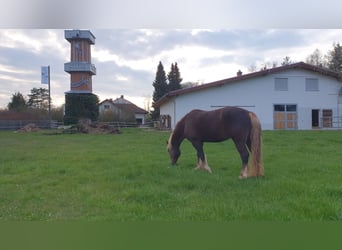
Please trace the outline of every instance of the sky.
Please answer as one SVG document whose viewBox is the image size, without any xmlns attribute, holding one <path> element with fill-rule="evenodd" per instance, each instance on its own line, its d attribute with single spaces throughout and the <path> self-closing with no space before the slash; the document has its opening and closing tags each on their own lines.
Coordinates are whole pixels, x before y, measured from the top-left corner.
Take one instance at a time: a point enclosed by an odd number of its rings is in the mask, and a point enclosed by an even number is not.
<svg viewBox="0 0 342 250">
<path fill-rule="evenodd" d="M 177 62 L 184 83 L 189 82 L 205 83 L 235 76 L 237 71 L 248 73 L 252 65 L 259 68 L 264 64 L 281 63 L 286 55 L 294 62 L 303 61 L 318 48 L 324 55 L 331 49 L 334 42 L 341 42 L 342 38 L 341 5 L 340 0 L 305 0 L 301 1 L 291 0 L 286 1 L 270 0 L 212 0 L 208 1 L 182 0 L 165 1 L 161 0 L 99 0 L 95 2 L 86 0 L 61 0 L 57 1 L 43 0 L 3 0 L 0 10 L 0 109 L 6 107 L 14 93 L 19 92 L 27 96 L 32 88 L 47 87 L 40 84 L 41 66 L 51 66 L 51 89 L 52 105 L 57 106 L 64 104 L 64 93 L 70 90 L 70 75 L 64 71 L 64 63 L 70 62 L 70 44 L 64 38 L 64 29 L 83 29 L 90 30 L 96 38 L 95 43 L 92 47 L 92 63 L 97 67 L 97 73 L 93 78 L 93 93 L 99 96 L 100 101 L 110 98 L 114 99 L 122 95 L 140 107 L 147 109 L 153 92 L 153 83 L 159 61 L 163 63 L 166 73 L 170 72 L 171 64 Z"/>
<path fill-rule="evenodd" d="M 142 108 L 147 108 L 154 89 L 153 85 L 159 60 L 163 65 L 167 74 L 170 70 L 171 64 L 177 62 L 184 83 L 189 82 L 205 83 L 235 76 L 240 69 L 244 74 L 250 72 L 251 66 L 260 67 L 264 64 L 281 63 L 284 57 L 289 56 L 292 62 L 305 61 L 308 56 L 318 49 L 324 54 L 331 50 L 334 42 L 340 42 L 342 38 L 342 30 L 338 29 L 89 29 L 96 37 L 95 43 L 92 47 L 92 63 L 97 67 L 97 73 L 93 78 L 93 93 L 99 96 L 100 101 L 110 98 L 115 99 L 122 95 Z M 51 66 L 51 96 L 54 107 L 64 104 L 64 92 L 70 91 L 70 75 L 64 71 L 64 63 L 70 62 L 70 43 L 64 39 L 64 29 L 0 29 L 0 107 L 5 108 L 14 93 L 19 92 L 27 96 L 32 88 L 48 87 L 40 82 L 41 66 Z"/>
</svg>

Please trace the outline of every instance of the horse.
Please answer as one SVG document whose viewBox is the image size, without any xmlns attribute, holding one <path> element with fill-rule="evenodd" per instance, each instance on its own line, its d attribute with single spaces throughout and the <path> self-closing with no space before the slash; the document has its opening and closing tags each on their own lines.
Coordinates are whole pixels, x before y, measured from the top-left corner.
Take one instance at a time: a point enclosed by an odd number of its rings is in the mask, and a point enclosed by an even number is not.
<svg viewBox="0 0 342 250">
<path fill-rule="evenodd" d="M 228 106 L 215 110 L 207 111 L 196 109 L 189 112 L 177 123 L 167 142 L 167 149 L 169 153 L 172 165 L 175 165 L 181 154 L 180 150 L 180 146 L 184 139 L 189 140 L 197 152 L 197 163 L 196 170 L 201 169 L 213 173 L 207 162 L 203 147 L 203 142 L 219 142 L 232 139 L 239 154 L 242 162 L 242 165 L 239 178 L 244 179 L 250 177 L 264 176 L 264 172 L 262 160 L 262 133 L 260 121 L 254 113 L 241 108 Z M 249 169 L 248 164 L 250 152 L 252 156 Z"/>
</svg>

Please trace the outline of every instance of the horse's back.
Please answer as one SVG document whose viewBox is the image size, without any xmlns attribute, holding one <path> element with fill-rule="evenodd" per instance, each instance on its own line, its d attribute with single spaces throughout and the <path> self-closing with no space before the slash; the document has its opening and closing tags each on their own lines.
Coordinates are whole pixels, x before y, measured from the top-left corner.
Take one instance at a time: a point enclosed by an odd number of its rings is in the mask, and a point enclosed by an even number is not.
<svg viewBox="0 0 342 250">
<path fill-rule="evenodd" d="M 210 111 L 205 111 L 197 109 L 189 112 L 184 118 L 184 132 L 186 137 L 197 137 L 201 138 L 205 141 L 220 141 L 237 136 L 237 135 L 249 133 L 251 126 L 249 111 L 240 108 L 234 107 L 226 107 Z"/>
<path fill-rule="evenodd" d="M 230 137 L 233 137 L 239 135 L 243 135 L 249 132 L 252 126 L 251 121 L 249 114 L 250 112 L 244 109 L 236 107 L 225 107 L 220 110 L 222 114 L 221 121 L 221 123 L 225 125 L 225 130 L 229 131 L 230 135 Z"/>
<path fill-rule="evenodd" d="M 241 108 L 235 107 L 225 107 L 221 109 L 222 114 L 222 118 L 224 121 L 225 122 L 231 125 L 235 125 L 248 127 L 250 124 L 250 117 L 249 115 L 250 111 Z"/>
</svg>

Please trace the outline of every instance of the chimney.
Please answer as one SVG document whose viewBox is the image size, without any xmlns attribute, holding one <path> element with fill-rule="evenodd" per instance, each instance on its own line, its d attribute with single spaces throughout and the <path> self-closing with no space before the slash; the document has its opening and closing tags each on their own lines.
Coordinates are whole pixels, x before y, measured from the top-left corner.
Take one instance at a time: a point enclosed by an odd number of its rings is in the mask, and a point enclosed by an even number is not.
<svg viewBox="0 0 342 250">
<path fill-rule="evenodd" d="M 121 95 L 120 98 L 123 99 L 124 99 L 124 95 Z"/>
<path fill-rule="evenodd" d="M 242 74 L 243 74 L 241 70 L 240 70 L 237 72 L 237 76 L 242 76 Z"/>
</svg>

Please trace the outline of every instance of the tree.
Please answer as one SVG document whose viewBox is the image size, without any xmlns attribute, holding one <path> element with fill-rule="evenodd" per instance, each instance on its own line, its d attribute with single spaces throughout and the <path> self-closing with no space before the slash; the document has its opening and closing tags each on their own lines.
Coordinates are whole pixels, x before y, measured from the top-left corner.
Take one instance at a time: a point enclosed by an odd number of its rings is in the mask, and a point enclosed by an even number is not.
<svg viewBox="0 0 342 250">
<path fill-rule="evenodd" d="M 98 105 L 99 103 L 99 99 L 97 95 L 91 93 L 89 94 L 78 94 L 70 93 L 65 95 L 65 109 L 64 124 L 66 125 L 73 124 L 77 124 L 79 121 L 79 119 L 86 118 L 90 119 L 91 121 L 95 121 L 98 119 L 99 113 Z"/>
<path fill-rule="evenodd" d="M 199 85 L 201 83 L 197 82 L 186 82 L 181 84 L 182 89 L 194 87 Z"/>
<path fill-rule="evenodd" d="M 15 111 L 18 112 L 23 111 L 27 109 L 27 105 L 26 101 L 24 97 L 20 92 L 16 92 L 16 93 L 12 95 L 11 101 L 9 102 L 7 106 L 9 110 Z"/>
<path fill-rule="evenodd" d="M 306 58 L 306 63 L 316 66 L 322 67 L 326 67 L 326 63 L 327 64 L 320 50 L 318 49 L 315 50 L 315 51 Z"/>
<path fill-rule="evenodd" d="M 153 101 L 155 102 L 157 101 L 164 95 L 168 92 L 168 88 L 166 74 L 164 70 L 164 68 L 161 62 L 160 61 L 157 69 L 156 76 L 156 77 L 153 83 L 153 86 L 155 89 L 153 93 Z"/>
<path fill-rule="evenodd" d="M 289 56 L 285 56 L 287 57 L 283 58 L 283 63 L 282 61 L 281 66 L 289 65 L 293 63 L 290 58 Z"/>
<path fill-rule="evenodd" d="M 31 94 L 27 95 L 29 96 L 28 105 L 30 108 L 42 110 L 48 110 L 49 104 L 49 94 L 48 89 L 42 88 L 34 88 L 32 89 L 31 90 Z"/>
<path fill-rule="evenodd" d="M 327 56 L 328 60 L 328 62 L 327 64 L 329 69 L 336 72 L 342 73 L 342 45 L 341 47 L 339 43 L 334 43 L 333 46 L 333 50 L 329 51 Z"/>
<path fill-rule="evenodd" d="M 171 69 L 171 70 L 168 75 L 168 80 L 169 82 L 168 87 L 168 91 L 172 91 L 174 90 L 181 89 L 181 85 L 182 79 L 180 76 L 179 67 L 178 69 L 177 61 L 174 65 L 172 62 Z"/>
<path fill-rule="evenodd" d="M 251 72 L 256 72 L 257 68 L 258 67 L 254 64 L 251 64 L 248 68 L 248 72 L 253 73 Z"/>
<path fill-rule="evenodd" d="M 153 95 L 153 103 L 157 102 L 158 100 L 168 92 L 168 87 L 166 75 L 164 68 L 161 62 L 159 62 L 159 64 L 157 68 L 156 77 L 153 83 L 154 90 Z M 159 108 L 154 108 L 154 111 L 151 112 L 151 115 L 153 119 L 157 119 L 159 117 L 160 113 L 160 112 Z"/>
</svg>

